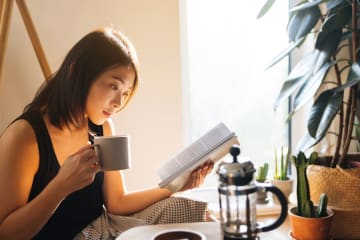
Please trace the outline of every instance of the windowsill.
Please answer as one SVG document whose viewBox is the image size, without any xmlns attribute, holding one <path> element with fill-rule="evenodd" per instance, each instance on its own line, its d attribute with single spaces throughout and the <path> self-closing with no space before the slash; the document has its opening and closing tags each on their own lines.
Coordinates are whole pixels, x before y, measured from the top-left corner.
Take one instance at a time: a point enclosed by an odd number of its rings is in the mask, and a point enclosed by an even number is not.
<svg viewBox="0 0 360 240">
<path fill-rule="evenodd" d="M 219 219 L 219 197 L 218 192 L 216 187 L 209 187 L 207 188 L 201 188 L 190 190 L 184 192 L 176 193 L 175 195 L 189 198 L 195 200 L 208 202 L 208 207 L 210 214 L 214 216 L 215 218 Z M 277 215 L 279 214 L 281 210 L 281 206 L 279 204 L 275 204 L 270 195 L 268 203 L 264 204 L 256 204 L 256 209 L 257 215 L 258 217 L 267 216 Z M 289 208 L 291 204 L 292 205 L 290 202 Z"/>
</svg>

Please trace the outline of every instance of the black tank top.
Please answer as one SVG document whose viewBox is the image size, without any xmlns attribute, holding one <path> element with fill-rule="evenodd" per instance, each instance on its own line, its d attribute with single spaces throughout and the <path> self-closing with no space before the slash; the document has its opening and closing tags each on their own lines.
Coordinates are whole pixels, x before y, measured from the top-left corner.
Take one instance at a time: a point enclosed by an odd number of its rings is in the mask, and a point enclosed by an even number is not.
<svg viewBox="0 0 360 240">
<path fill-rule="evenodd" d="M 103 208 L 103 202 L 102 187 L 104 175 L 103 172 L 99 172 L 96 176 L 92 184 L 84 188 L 69 195 L 64 199 L 46 224 L 41 230 L 33 239 L 40 239 L 44 240 L 51 239 L 57 239 L 62 240 L 74 238 L 79 232 L 94 220 L 101 215 Z M 39 168 L 34 178 L 28 202 L 35 198 L 57 174 L 60 168 L 52 145 L 51 140 L 40 112 L 24 112 L 18 119 L 23 119 L 29 122 L 35 132 L 39 151 Z M 100 136 L 103 135 L 102 127 L 89 123 L 89 127 L 92 133 Z M 90 134 L 88 139 L 91 140 Z"/>
</svg>

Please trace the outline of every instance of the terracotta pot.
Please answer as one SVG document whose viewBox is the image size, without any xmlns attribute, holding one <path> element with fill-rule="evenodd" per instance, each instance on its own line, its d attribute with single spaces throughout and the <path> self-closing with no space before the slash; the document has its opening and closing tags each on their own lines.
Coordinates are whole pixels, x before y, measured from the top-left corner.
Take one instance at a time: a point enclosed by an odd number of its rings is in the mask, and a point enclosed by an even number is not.
<svg viewBox="0 0 360 240">
<path fill-rule="evenodd" d="M 326 240 L 330 239 L 330 230 L 334 214 L 331 209 L 327 209 L 328 216 L 320 218 L 309 218 L 303 217 L 296 215 L 297 211 L 297 207 L 292 207 L 294 208 L 289 209 L 289 217 L 291 230 L 290 235 L 293 239 L 300 240 Z"/>
<path fill-rule="evenodd" d="M 309 182 L 311 200 L 316 204 L 318 204 L 321 193 L 326 193 L 328 197 L 328 205 L 334 212 L 334 217 L 330 235 L 336 239 L 360 239 L 360 223 L 359 225 L 360 213 L 360 168 L 343 169 L 341 168 L 332 168 L 315 165 L 309 165 L 307 169 L 307 174 Z"/>
</svg>

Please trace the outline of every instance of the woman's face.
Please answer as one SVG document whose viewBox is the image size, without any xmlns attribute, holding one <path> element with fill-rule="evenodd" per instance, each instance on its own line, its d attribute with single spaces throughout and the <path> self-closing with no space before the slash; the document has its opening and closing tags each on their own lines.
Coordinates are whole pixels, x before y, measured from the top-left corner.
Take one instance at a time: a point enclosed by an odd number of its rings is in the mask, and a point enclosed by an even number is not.
<svg viewBox="0 0 360 240">
<path fill-rule="evenodd" d="M 133 66 L 121 66 L 112 68 L 104 72 L 94 81 L 89 90 L 86 102 L 86 113 L 88 118 L 94 123 L 98 125 L 102 125 L 106 120 L 119 111 L 126 101 L 127 98 L 129 97 L 134 85 L 135 77 L 135 72 Z"/>
</svg>

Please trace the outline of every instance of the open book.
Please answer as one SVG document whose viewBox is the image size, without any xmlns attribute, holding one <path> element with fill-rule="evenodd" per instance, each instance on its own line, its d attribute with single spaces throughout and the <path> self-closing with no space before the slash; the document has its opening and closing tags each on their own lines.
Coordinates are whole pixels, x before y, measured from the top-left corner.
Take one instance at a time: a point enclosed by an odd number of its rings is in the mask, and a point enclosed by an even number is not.
<svg viewBox="0 0 360 240">
<path fill-rule="evenodd" d="M 224 123 L 220 123 L 210 130 L 197 140 L 178 153 L 172 158 L 164 163 L 158 170 L 157 173 L 161 180 L 159 184 L 160 188 L 168 188 L 170 191 L 175 192 L 179 190 L 185 184 L 190 173 L 197 167 L 206 161 L 210 160 L 216 162 L 228 154 L 230 149 L 233 144 L 239 144 L 237 137 L 234 132 L 230 131 Z"/>
</svg>

